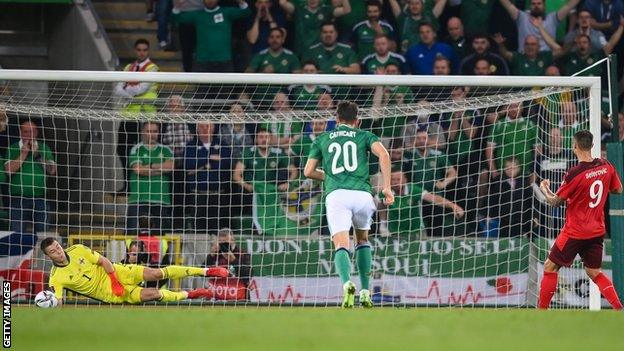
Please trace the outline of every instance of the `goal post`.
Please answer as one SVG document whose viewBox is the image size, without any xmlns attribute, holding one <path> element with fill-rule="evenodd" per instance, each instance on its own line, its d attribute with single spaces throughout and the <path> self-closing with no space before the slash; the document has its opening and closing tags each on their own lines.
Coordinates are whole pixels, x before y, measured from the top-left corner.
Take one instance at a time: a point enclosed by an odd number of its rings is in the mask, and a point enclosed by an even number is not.
<svg viewBox="0 0 624 351">
<path fill-rule="evenodd" d="M 384 305 L 469 306 L 515 307 L 535 305 L 543 261 L 562 223 L 563 212 L 546 207 L 536 191 L 535 177 L 550 177 L 556 185 L 572 159 L 568 145 L 574 130 L 588 127 L 594 136 L 593 156 L 601 156 L 601 89 L 599 77 L 555 77 L 245 74 L 0 70 L 0 79 L 8 93 L 0 96 L 0 111 L 6 111 L 9 142 L 3 156 L 6 163 L 19 153 L 21 123 L 34 119 L 39 127 L 38 150 L 30 172 L 44 173 L 44 184 L 33 184 L 42 178 L 24 180 L 23 168 L 6 172 L 2 198 L 7 212 L 4 237 L 10 246 L 23 246 L 12 229 L 40 232 L 37 221 L 45 221 L 46 229 L 59 233 L 66 243 L 97 241 L 109 234 L 108 254 L 120 259 L 129 248 L 119 243 L 142 234 L 172 239 L 183 263 L 191 265 L 227 264 L 246 288 L 243 298 L 229 283 L 184 278 L 179 286 L 171 284 L 171 289 L 207 286 L 225 292 L 218 297 L 236 304 L 333 305 L 339 303 L 340 287 L 333 267 L 331 242 L 327 230 L 321 184 L 304 179 L 301 171 L 315 134 L 333 127 L 335 105 L 342 99 L 358 102 L 361 127 L 378 135 L 395 161 L 393 171 L 399 202 L 394 209 L 378 205 L 370 240 L 374 251 L 372 281 L 374 302 Z M 563 271 L 553 306 L 564 308 L 593 308 L 601 305 L 600 294 L 591 289 L 577 261 L 572 269 Z M 48 214 L 21 227 L 12 217 L 18 209 L 37 206 L 35 199 L 42 199 L 45 206 L 33 209 Z M 24 250 L 23 258 L 32 262 L 26 269 L 46 270 L 41 252 Z M 249 263 L 223 261 L 220 250 L 237 246 Z M 377 160 L 370 158 L 373 193 L 378 193 L 379 178 Z M 223 245 L 220 229 L 231 228 L 232 246 Z M 33 292 L 22 291 L 19 298 L 30 299 Z M 144 122 L 155 122 L 154 130 L 146 129 Z M 147 228 L 142 228 L 141 218 L 147 218 Z M 16 269 L 7 262 L 3 270 Z"/>
</svg>

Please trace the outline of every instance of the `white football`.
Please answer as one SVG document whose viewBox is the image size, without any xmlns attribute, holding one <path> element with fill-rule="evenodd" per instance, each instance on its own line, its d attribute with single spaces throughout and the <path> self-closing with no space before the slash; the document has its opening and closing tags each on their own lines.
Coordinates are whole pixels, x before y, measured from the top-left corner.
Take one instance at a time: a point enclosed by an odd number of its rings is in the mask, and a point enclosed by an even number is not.
<svg viewBox="0 0 624 351">
<path fill-rule="evenodd" d="M 38 307 L 45 308 L 53 308 L 57 306 L 58 304 L 58 300 L 55 296 L 53 292 L 47 290 L 43 290 L 38 293 L 35 298 L 35 303 Z"/>
</svg>

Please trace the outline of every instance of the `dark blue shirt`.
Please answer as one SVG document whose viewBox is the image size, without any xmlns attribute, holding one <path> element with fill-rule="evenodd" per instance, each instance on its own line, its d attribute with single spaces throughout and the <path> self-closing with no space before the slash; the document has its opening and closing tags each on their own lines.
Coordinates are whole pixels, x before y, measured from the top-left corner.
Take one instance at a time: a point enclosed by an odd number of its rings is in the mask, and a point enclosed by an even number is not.
<svg viewBox="0 0 624 351">
<path fill-rule="evenodd" d="M 268 48 L 268 37 L 270 33 L 271 28 L 269 22 L 261 19 L 258 26 L 258 37 L 256 42 L 252 46 L 252 54 L 255 54 L 267 48 Z M 277 5 L 277 0 L 270 10 L 273 19 L 277 25 L 277 27 L 285 28 L 287 23 L 285 17 L 282 12 L 281 8 Z M 251 29 L 254 23 L 257 12 L 254 6 L 252 15 L 248 17 L 247 31 Z"/>
<path fill-rule="evenodd" d="M 609 4 L 605 4 L 602 0 L 585 0 L 584 9 L 588 10 L 592 15 L 592 16 L 597 22 L 602 23 L 612 21 L 612 28 L 602 31 L 609 37 L 618 28 L 620 21 L 620 16 L 624 16 L 624 3 L 620 0 L 612 0 Z"/>
<path fill-rule="evenodd" d="M 433 75 L 433 65 L 435 60 L 438 55 L 442 55 L 451 61 L 452 67 L 452 71 L 455 72 L 458 66 L 458 63 L 453 48 L 447 44 L 439 42 L 436 42 L 430 47 L 422 43 L 417 44 L 409 48 L 406 53 L 405 57 L 412 73 L 416 75 Z"/>
<path fill-rule="evenodd" d="M 231 169 L 231 153 L 229 147 L 221 145 L 217 138 L 213 138 L 211 143 L 208 148 L 196 137 L 187 144 L 184 154 L 184 169 L 186 176 L 186 188 L 187 192 L 192 192 L 219 191 L 221 184 L 229 181 Z M 219 156 L 221 160 L 214 160 L 209 157 Z M 197 173 L 191 172 L 197 170 Z"/>
</svg>

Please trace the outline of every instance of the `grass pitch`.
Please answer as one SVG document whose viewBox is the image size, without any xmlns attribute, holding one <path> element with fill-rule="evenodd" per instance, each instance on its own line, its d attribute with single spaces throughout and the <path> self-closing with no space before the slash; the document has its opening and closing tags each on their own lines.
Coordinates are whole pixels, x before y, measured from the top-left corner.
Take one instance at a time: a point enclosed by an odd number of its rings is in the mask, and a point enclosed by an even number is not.
<svg viewBox="0 0 624 351">
<path fill-rule="evenodd" d="M 12 311 L 12 343 L 15 350 L 77 350 L 81 351 L 114 350 L 126 351 L 143 350 L 355 350 L 361 351 L 410 350 L 600 350 L 621 349 L 624 345 L 624 314 L 613 311 L 552 311 L 487 309 L 379 308 L 371 310 L 354 309 L 345 311 L 335 308 L 280 308 L 182 307 L 125 307 L 67 307 L 60 309 L 46 310 L 30 307 L 14 307 Z"/>
</svg>

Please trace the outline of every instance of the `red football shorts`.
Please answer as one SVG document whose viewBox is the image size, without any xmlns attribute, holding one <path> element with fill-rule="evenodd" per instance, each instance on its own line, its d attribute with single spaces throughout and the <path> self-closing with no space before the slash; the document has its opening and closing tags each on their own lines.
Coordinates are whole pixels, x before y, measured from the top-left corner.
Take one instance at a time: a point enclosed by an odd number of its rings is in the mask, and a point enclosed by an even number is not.
<svg viewBox="0 0 624 351">
<path fill-rule="evenodd" d="M 601 268 L 603 248 L 603 236 L 589 239 L 576 239 L 570 238 L 564 235 L 559 235 L 552 247 L 548 256 L 549 260 L 560 266 L 570 267 L 577 254 L 581 257 L 585 267 L 594 269 Z"/>
</svg>

